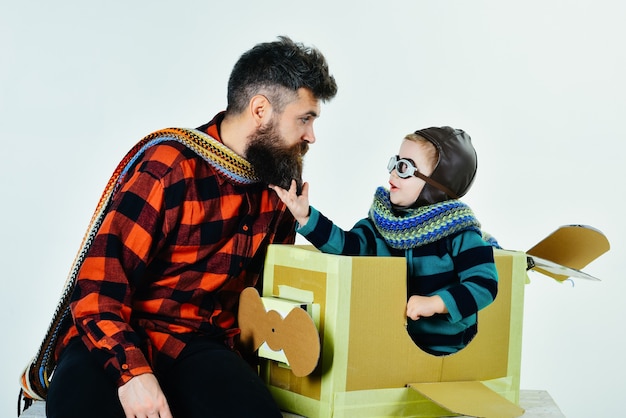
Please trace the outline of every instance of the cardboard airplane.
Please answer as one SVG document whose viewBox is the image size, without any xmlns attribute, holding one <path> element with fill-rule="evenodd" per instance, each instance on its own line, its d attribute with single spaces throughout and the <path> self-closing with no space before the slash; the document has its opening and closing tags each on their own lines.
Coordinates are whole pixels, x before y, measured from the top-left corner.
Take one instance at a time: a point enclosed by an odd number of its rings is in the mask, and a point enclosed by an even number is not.
<svg viewBox="0 0 626 418">
<path fill-rule="evenodd" d="M 415 346 L 406 333 L 406 261 L 401 257 L 352 257 L 323 254 L 310 246 L 271 245 L 269 249 L 264 272 L 263 298 L 253 288 L 247 289 L 241 295 L 239 317 L 242 343 L 262 356 L 261 373 L 281 409 L 309 418 L 376 417 L 437 417 L 441 416 L 518 417 L 525 412 L 519 405 L 519 395 L 524 287 L 528 283 L 526 271 L 532 269 L 560 281 L 573 277 L 598 280 L 580 270 L 609 249 L 608 240 L 599 230 L 583 225 L 568 225 L 559 228 L 528 251 L 493 250 L 499 277 L 499 293 L 494 303 L 479 312 L 479 332 L 467 348 L 453 355 L 441 357 L 428 355 Z"/>
</svg>

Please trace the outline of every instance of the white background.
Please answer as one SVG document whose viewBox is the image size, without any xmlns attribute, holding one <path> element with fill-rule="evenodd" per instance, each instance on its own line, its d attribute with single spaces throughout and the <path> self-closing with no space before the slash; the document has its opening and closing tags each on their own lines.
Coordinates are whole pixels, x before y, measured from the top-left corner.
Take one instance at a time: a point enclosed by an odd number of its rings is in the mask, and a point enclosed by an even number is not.
<svg viewBox="0 0 626 418">
<path fill-rule="evenodd" d="M 19 374 L 37 348 L 46 329 L 71 264 L 103 188 L 117 162 L 136 141 L 153 130 L 170 126 L 197 127 L 225 107 L 227 77 L 238 56 L 255 44 L 283 34 L 322 49 L 340 86 L 337 98 L 323 107 L 316 131 L 318 140 L 308 155 L 305 169 L 313 204 L 346 229 L 367 213 L 376 185 L 386 185 L 388 156 L 395 153 L 404 134 L 419 128 L 445 124 L 467 130 L 479 153 L 479 174 L 466 199 L 482 223 L 508 249 L 526 250 L 562 224 L 589 224 L 605 232 L 613 249 L 584 270 L 604 280 L 560 284 L 534 272 L 526 289 L 521 388 L 547 390 L 567 417 L 607 416 L 621 413 L 625 375 L 623 298 L 626 290 L 622 264 L 626 233 L 623 220 L 624 132 L 626 55 L 624 46 L 626 3 L 619 1 L 572 1 L 534 0 L 522 2 L 482 1 L 273 1 L 259 2 L 211 1 L 3 1 L 0 6 L 0 199 L 0 331 L 0 417 L 15 416 Z"/>
</svg>

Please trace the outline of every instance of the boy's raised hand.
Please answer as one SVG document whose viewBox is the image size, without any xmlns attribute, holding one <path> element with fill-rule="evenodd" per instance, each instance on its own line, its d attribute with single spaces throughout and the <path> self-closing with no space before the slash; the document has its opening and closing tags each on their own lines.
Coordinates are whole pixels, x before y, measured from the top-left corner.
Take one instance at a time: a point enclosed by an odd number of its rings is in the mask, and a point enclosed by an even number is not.
<svg viewBox="0 0 626 418">
<path fill-rule="evenodd" d="M 297 196 L 297 188 L 296 181 L 292 180 L 289 190 L 287 190 L 275 185 L 269 185 L 277 194 L 279 197 L 286 205 L 294 217 L 298 222 L 303 227 L 308 221 L 309 217 L 309 203 L 308 194 L 309 186 L 307 182 L 303 182 L 301 194 Z"/>
</svg>

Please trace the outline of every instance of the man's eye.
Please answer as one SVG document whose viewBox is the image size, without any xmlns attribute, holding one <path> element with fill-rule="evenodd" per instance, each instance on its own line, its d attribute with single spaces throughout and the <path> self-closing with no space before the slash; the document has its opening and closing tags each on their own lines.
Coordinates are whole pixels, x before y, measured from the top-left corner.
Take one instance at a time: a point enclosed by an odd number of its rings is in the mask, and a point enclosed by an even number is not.
<svg viewBox="0 0 626 418">
<path fill-rule="evenodd" d="M 306 116 L 308 117 L 304 117 L 300 119 L 303 124 L 305 124 L 309 122 L 311 118 L 310 116 Z"/>
</svg>

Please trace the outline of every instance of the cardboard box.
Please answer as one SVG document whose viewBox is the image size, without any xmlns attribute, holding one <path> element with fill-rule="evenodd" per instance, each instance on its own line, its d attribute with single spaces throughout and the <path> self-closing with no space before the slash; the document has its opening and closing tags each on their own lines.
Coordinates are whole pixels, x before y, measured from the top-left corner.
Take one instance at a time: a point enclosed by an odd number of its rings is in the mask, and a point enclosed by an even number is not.
<svg viewBox="0 0 626 418">
<path fill-rule="evenodd" d="M 282 409 L 306 417 L 433 417 L 459 415 L 502 418 L 521 416 L 524 411 L 519 405 L 524 287 L 528 281 L 526 270 L 533 269 L 559 281 L 572 277 L 599 280 L 579 270 L 611 248 L 608 239 L 599 231 L 586 225 L 567 225 L 559 228 L 525 253 L 520 251 L 493 250 L 500 281 L 496 301 L 478 313 L 478 334 L 464 350 L 450 356 L 436 357 L 425 353 L 416 347 L 406 331 L 406 260 L 399 257 L 352 257 L 322 254 L 311 246 L 270 246 L 265 264 L 263 298 L 252 288 L 244 290 L 240 301 L 239 316 L 242 344 L 262 356 L 262 375 Z"/>
<path fill-rule="evenodd" d="M 293 298 L 292 288 L 313 296 L 312 304 L 319 306 L 318 326 L 321 350 L 317 365 L 310 375 L 296 376 L 285 363 L 267 359 L 262 362 L 262 374 L 281 409 L 308 417 L 390 417 L 399 416 L 430 417 L 460 414 L 476 416 L 520 416 L 524 411 L 516 405 L 519 401 L 524 285 L 526 281 L 527 256 L 522 252 L 495 250 L 495 256 L 499 277 L 499 293 L 493 304 L 479 312 L 478 334 L 464 350 L 450 356 L 438 357 L 424 353 L 413 342 L 405 330 L 406 262 L 404 258 L 386 257 L 350 257 L 324 254 L 309 246 L 271 245 L 265 263 L 263 298 Z"/>
</svg>

